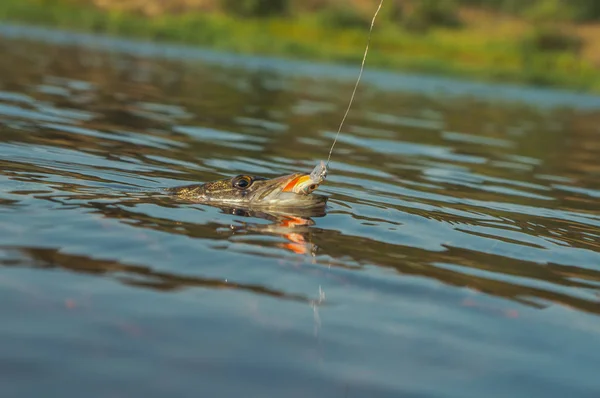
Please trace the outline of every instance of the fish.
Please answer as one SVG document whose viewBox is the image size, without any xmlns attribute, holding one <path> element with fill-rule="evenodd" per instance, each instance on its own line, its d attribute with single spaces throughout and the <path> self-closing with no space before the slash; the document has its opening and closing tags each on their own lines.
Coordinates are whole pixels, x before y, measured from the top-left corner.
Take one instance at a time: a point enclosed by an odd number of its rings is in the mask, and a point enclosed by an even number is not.
<svg viewBox="0 0 600 398">
<path fill-rule="evenodd" d="M 211 205 L 220 205 L 239 206 L 247 208 L 276 208 L 281 209 L 290 208 L 304 208 L 325 207 L 327 200 L 327 196 L 312 194 L 325 180 L 327 176 L 327 166 L 322 161 L 309 173 L 298 172 L 272 178 L 243 174 L 202 184 L 185 185 L 167 189 L 171 194 L 179 199 L 199 203 Z"/>
</svg>

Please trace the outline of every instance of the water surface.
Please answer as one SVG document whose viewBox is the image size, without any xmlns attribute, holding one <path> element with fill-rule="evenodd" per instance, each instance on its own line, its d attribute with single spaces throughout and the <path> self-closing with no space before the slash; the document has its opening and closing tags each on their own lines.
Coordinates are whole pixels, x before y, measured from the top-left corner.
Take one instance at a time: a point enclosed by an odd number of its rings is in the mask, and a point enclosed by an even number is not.
<svg viewBox="0 0 600 398">
<path fill-rule="evenodd" d="M 329 178 L 319 191 L 330 197 L 327 213 L 312 216 L 261 214 L 188 203 L 153 193 L 159 188 L 200 182 L 246 173 L 270 176 L 311 169 L 327 152 L 352 89 L 348 68 L 312 65 L 309 73 L 297 73 L 305 64 L 263 59 L 234 56 L 201 56 L 189 49 L 111 40 L 112 46 L 86 46 L 91 37 L 56 33 L 47 35 L 4 27 L 0 31 L 0 314 L 0 378 L 4 396 L 91 397 L 237 396 L 250 397 L 598 397 L 600 386 L 596 373 L 600 366 L 600 162 L 600 99 L 571 93 L 489 86 L 416 77 L 423 90 L 407 75 L 367 75 L 334 154 Z"/>
</svg>

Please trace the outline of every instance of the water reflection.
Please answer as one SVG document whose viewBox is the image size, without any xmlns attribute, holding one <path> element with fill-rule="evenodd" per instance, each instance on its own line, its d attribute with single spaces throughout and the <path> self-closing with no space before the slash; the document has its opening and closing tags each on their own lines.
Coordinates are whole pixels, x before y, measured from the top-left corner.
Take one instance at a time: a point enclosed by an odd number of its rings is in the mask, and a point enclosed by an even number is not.
<svg viewBox="0 0 600 398">
<path fill-rule="evenodd" d="M 223 280 L 194 277 L 169 273 L 158 272 L 148 267 L 122 264 L 117 261 L 100 260 L 89 257 L 66 254 L 55 249 L 35 248 L 3 248 L 8 251 L 17 251 L 21 260 L 0 261 L 2 265 L 12 267 L 19 266 L 36 267 L 44 269 L 62 268 L 69 271 L 94 275 L 112 275 L 115 279 L 124 284 L 135 287 L 148 288 L 155 290 L 168 292 L 188 288 L 223 289 L 232 289 L 289 300 L 311 303 L 310 298 L 299 295 L 295 295 L 280 291 L 269 289 L 259 285 L 242 284 Z"/>
<path fill-rule="evenodd" d="M 286 242 L 279 243 L 278 246 L 296 254 L 310 255 L 314 257 L 317 252 L 318 246 L 313 243 L 312 235 L 315 222 L 311 217 L 322 217 L 326 215 L 325 207 L 319 207 L 311 209 L 296 209 L 292 208 L 288 209 L 282 208 L 277 211 L 261 211 L 248 209 L 227 207 L 220 207 L 223 212 L 236 215 L 237 216 L 257 218 L 268 220 L 269 224 L 264 224 L 252 222 L 245 222 L 230 226 L 231 231 L 236 235 L 250 235 L 255 234 L 280 237 L 284 238 Z"/>
</svg>

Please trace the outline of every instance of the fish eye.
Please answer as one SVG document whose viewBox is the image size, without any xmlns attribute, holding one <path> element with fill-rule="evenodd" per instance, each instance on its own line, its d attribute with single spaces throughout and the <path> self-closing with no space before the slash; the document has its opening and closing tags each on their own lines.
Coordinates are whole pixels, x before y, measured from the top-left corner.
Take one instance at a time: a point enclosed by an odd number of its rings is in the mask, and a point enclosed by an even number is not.
<svg viewBox="0 0 600 398">
<path fill-rule="evenodd" d="M 233 178 L 232 182 L 232 186 L 239 189 L 245 189 L 249 187 L 253 182 L 253 180 L 250 176 L 241 175 Z"/>
<path fill-rule="evenodd" d="M 318 185 L 316 184 L 311 184 L 311 185 L 304 188 L 304 192 L 308 194 L 312 193 L 314 190 L 318 188 Z"/>
</svg>

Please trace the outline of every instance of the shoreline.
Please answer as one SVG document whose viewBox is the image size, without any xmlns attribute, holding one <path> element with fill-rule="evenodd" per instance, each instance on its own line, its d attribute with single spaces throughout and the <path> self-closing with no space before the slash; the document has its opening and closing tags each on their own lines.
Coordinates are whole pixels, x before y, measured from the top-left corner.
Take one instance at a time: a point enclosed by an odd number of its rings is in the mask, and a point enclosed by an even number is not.
<svg viewBox="0 0 600 398">
<path fill-rule="evenodd" d="M 3 0 L 0 4 L 0 22 L 25 24 L 86 33 L 99 33 L 114 37 L 145 39 L 158 42 L 199 46 L 208 49 L 250 55 L 274 56 L 291 59 L 353 65 L 360 65 L 369 32 L 362 28 L 344 28 L 334 29 L 321 25 L 316 15 L 304 15 L 293 18 L 238 19 L 224 14 L 195 14 L 167 15 L 151 18 L 119 12 L 109 12 L 86 6 L 80 6 L 58 1 L 51 4 L 34 4 L 26 0 Z M 527 50 L 522 48 L 523 33 L 499 23 L 484 38 L 481 32 L 485 21 L 479 26 L 470 23 L 460 29 L 436 28 L 427 33 L 418 35 L 384 22 L 374 30 L 366 66 L 389 71 L 458 78 L 482 82 L 509 83 L 541 87 L 561 88 L 586 93 L 600 93 L 600 74 L 593 62 L 579 55 L 563 52 L 546 53 Z"/>
<path fill-rule="evenodd" d="M 359 65 L 355 64 L 350 65 L 319 63 L 307 60 L 295 60 L 272 56 L 238 54 L 182 44 L 160 43 L 141 39 L 117 37 L 94 33 L 74 32 L 56 28 L 17 24 L 0 23 L 0 35 L 11 40 L 26 40 L 53 45 L 82 47 L 94 51 L 125 53 L 140 57 L 189 62 L 199 61 L 207 64 L 233 68 L 241 67 L 246 70 L 267 72 L 294 78 L 306 78 L 335 80 L 341 83 L 354 84 L 359 70 Z M 588 92 L 579 92 L 557 87 L 539 87 L 509 83 L 475 81 L 463 78 L 421 74 L 414 72 L 393 71 L 367 66 L 361 81 L 361 85 L 370 85 L 384 91 L 390 90 L 416 94 L 425 94 L 447 98 L 468 96 L 482 100 L 491 100 L 524 105 L 542 109 L 569 107 L 581 110 L 600 110 L 600 95 Z"/>
</svg>

